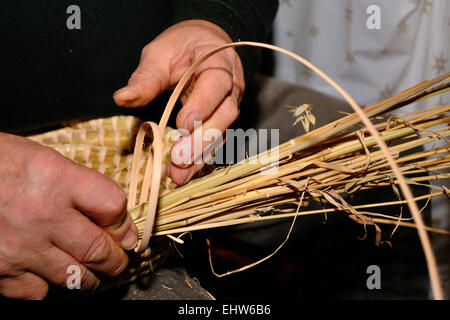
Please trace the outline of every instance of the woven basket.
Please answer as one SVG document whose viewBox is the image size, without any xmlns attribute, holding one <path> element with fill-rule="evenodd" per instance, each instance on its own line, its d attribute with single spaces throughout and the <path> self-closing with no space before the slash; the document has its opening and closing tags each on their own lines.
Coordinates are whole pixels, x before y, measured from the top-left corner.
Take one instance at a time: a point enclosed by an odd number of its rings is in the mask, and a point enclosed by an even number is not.
<svg viewBox="0 0 450 320">
<path fill-rule="evenodd" d="M 65 127 L 37 135 L 27 137 L 36 142 L 54 149 L 64 156 L 78 163 L 95 170 L 112 179 L 120 185 L 127 194 L 130 180 L 130 170 L 133 154 L 133 150 L 136 134 L 143 121 L 132 116 L 116 116 L 109 118 L 104 118 L 69 124 Z M 101 290 L 134 281 L 140 276 L 148 274 L 163 264 L 171 254 L 173 247 L 167 237 L 153 237 L 149 247 L 145 252 L 138 253 L 131 251 L 127 252 L 130 260 L 127 270 L 116 278 L 109 280 L 102 284 Z M 179 135 L 177 130 L 166 128 L 164 136 L 164 162 L 160 190 L 160 196 L 174 189 L 177 185 L 166 175 L 166 167 L 170 159 L 170 150 Z M 144 152 L 141 159 L 138 189 L 138 196 L 148 158 L 148 152 Z"/>
</svg>

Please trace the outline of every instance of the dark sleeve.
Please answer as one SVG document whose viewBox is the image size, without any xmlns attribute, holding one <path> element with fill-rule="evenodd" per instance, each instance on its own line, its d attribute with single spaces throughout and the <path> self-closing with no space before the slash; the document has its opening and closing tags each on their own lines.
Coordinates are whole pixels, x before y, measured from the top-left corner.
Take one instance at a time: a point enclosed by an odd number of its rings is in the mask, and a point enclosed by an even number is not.
<svg viewBox="0 0 450 320">
<path fill-rule="evenodd" d="M 194 19 L 200 19 L 209 21 L 215 23 L 223 29 L 229 34 L 233 41 L 252 41 L 265 42 L 270 32 L 278 7 L 278 0 L 171 0 L 173 15 L 173 23 L 177 23 L 185 20 Z M 261 57 L 261 48 L 247 47 L 240 47 L 236 49 L 241 59 L 244 68 L 245 78 L 246 82 L 250 81 L 256 73 L 260 63 Z"/>
</svg>

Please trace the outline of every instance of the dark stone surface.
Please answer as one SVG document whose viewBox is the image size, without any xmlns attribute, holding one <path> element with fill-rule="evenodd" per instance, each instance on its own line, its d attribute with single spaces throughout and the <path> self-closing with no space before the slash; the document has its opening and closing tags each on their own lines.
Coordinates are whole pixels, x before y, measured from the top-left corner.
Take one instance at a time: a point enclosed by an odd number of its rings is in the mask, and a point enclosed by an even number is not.
<svg viewBox="0 0 450 320">
<path fill-rule="evenodd" d="M 209 300 L 214 299 L 212 295 L 202 288 L 198 280 L 189 276 L 184 266 L 178 263 L 169 262 L 162 267 L 157 269 L 149 275 L 143 277 L 132 283 L 92 297 L 92 299 L 113 299 L 136 300 Z"/>
</svg>

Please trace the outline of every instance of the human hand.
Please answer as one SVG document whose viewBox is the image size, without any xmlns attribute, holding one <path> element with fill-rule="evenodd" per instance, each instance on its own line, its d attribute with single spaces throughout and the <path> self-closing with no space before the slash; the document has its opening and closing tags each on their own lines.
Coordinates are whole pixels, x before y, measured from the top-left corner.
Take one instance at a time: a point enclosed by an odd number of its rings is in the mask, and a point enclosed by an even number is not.
<svg viewBox="0 0 450 320">
<path fill-rule="evenodd" d="M 0 294 L 10 298 L 33 299 L 42 299 L 48 292 L 48 282 L 60 286 L 66 286 L 68 276 L 67 267 L 73 265 L 80 267 L 80 284 L 82 290 L 95 289 L 99 284 L 99 276 L 106 275 L 115 276 L 124 270 L 128 262 L 128 258 L 122 247 L 130 250 L 136 243 L 137 228 L 126 210 L 126 196 L 120 187 L 113 181 L 95 171 L 77 164 L 48 148 L 21 137 L 0 133 Z"/>
<path fill-rule="evenodd" d="M 183 106 L 177 115 L 176 122 L 177 128 L 189 131 L 190 135 L 184 136 L 174 145 L 181 153 L 185 150 L 189 151 L 191 161 L 183 164 L 176 162 L 172 152 L 172 162 L 168 165 L 167 172 L 174 182 L 178 184 L 185 184 L 204 164 L 194 163 L 194 137 L 202 140 L 196 142 L 204 149 L 213 141 L 203 141 L 202 135 L 193 135 L 194 121 L 202 121 L 202 129 L 204 133 L 213 127 L 223 133 L 235 120 L 239 113 L 239 103 L 243 95 L 245 84 L 243 70 L 239 56 L 233 48 L 229 48 L 212 56 L 202 63 L 194 74 L 191 82 L 180 97 Z M 177 24 L 166 30 L 146 46 L 142 51 L 139 65 L 128 81 L 128 85 L 115 92 L 114 98 L 117 105 L 127 107 L 138 107 L 146 105 L 165 90 L 175 87 L 186 70 L 199 58 L 211 50 L 232 41 L 225 31 L 213 23 L 202 20 L 189 20 Z M 186 152 L 182 158 L 186 159 Z"/>
</svg>

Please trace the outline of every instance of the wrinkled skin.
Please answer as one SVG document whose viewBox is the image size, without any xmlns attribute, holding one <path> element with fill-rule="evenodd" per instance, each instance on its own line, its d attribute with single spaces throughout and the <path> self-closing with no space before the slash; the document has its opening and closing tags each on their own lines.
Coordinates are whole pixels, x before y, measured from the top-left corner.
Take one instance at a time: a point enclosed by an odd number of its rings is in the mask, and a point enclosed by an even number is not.
<svg viewBox="0 0 450 320">
<path fill-rule="evenodd" d="M 80 165 L 62 156 L 55 151 L 24 138 L 0 133 L 0 293 L 6 297 L 26 299 L 39 299 L 46 296 L 48 289 L 48 282 L 65 287 L 68 276 L 67 268 L 72 265 L 79 266 L 81 273 L 81 290 L 91 290 L 99 286 L 99 275 L 115 276 L 124 270 L 128 262 L 127 256 L 122 248 L 129 249 L 136 245 L 137 228 L 126 210 L 126 196 L 120 187 L 113 181 L 95 171 Z"/>
<path fill-rule="evenodd" d="M 199 163 L 193 164 L 194 136 L 192 132 L 194 128 L 194 121 L 201 121 L 203 133 L 212 127 L 222 133 L 237 119 L 239 112 L 239 103 L 244 92 L 245 84 L 242 65 L 239 57 L 233 48 L 229 48 L 210 57 L 197 69 L 189 86 L 182 94 L 181 99 L 183 106 L 177 116 L 176 121 L 177 128 L 185 129 L 192 134 L 183 136 L 174 148 L 183 149 L 183 145 L 191 144 L 186 150 L 190 151 L 192 162 L 181 164 L 175 160 L 172 153 L 172 161 L 168 167 L 168 173 L 174 182 L 180 185 L 186 183 L 204 165 Z M 199 58 L 216 47 L 223 45 L 232 41 L 225 31 L 213 23 L 200 20 L 188 20 L 173 26 L 162 33 L 143 49 L 139 65 L 128 81 L 128 85 L 114 93 L 115 102 L 120 106 L 129 107 L 138 107 L 146 105 L 162 92 L 175 86 L 189 66 Z M 197 141 L 205 149 L 211 141 Z M 202 139 L 201 135 L 195 135 Z"/>
<path fill-rule="evenodd" d="M 69 274 L 68 267 L 74 265 L 81 269 L 81 290 L 92 290 L 98 287 L 101 276 L 115 276 L 126 268 L 128 259 L 124 249 L 133 249 L 137 243 L 137 228 L 126 210 L 126 195 L 115 182 L 95 171 L 80 165 L 62 156 L 53 150 L 21 137 L 0 133 L 0 294 L 7 297 L 25 299 L 43 299 L 46 295 L 50 284 L 66 287 Z M 131 76 L 128 85 L 114 93 L 114 99 L 119 106 L 128 107 L 144 106 L 165 90 L 174 87 L 188 67 L 203 54 L 220 45 L 231 42 L 229 36 L 219 27 L 209 22 L 200 20 L 190 20 L 172 26 L 147 45 L 142 51 L 140 64 Z M 183 106 L 177 116 L 177 127 L 187 129 L 191 134 L 182 138 L 178 144 L 192 144 L 194 121 L 202 121 L 204 130 L 215 128 L 222 132 L 236 119 L 239 113 L 239 103 L 244 90 L 244 78 L 241 62 L 234 49 L 227 49 L 210 58 L 196 71 L 193 79 L 181 98 Z M 168 173 L 177 184 L 186 183 L 203 164 L 192 164 L 176 165 L 172 162 L 168 167 Z"/>
</svg>

